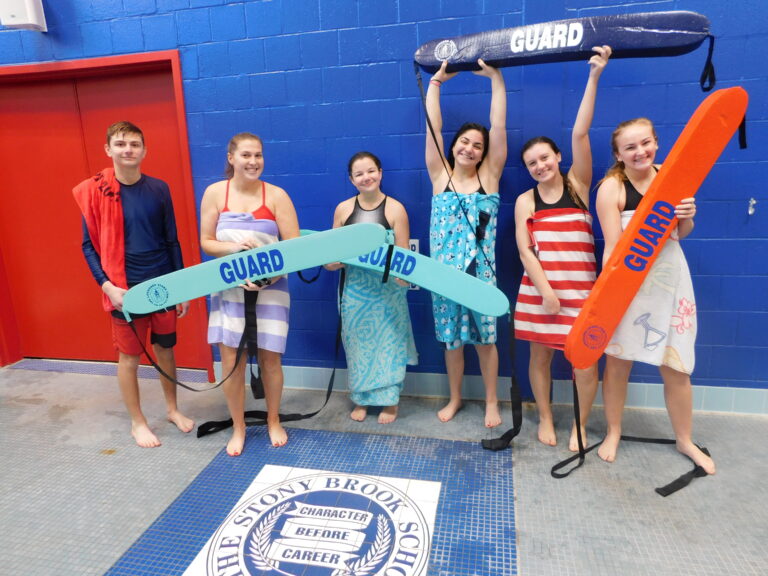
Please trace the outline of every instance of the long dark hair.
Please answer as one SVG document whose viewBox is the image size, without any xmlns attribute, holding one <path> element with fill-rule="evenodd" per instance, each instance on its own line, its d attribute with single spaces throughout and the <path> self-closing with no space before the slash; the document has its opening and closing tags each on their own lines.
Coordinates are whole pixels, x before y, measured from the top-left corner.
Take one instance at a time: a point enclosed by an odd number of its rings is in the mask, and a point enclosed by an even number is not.
<svg viewBox="0 0 768 576">
<path fill-rule="evenodd" d="M 555 154 L 560 154 L 561 152 L 558 146 L 551 138 L 544 136 L 539 136 L 530 139 L 524 144 L 521 150 L 520 155 L 521 162 L 525 165 L 524 154 L 531 148 L 537 144 L 546 144 L 552 149 Z M 580 208 L 584 210 L 588 210 L 584 203 L 577 193 L 572 188 L 567 174 L 561 170 L 560 171 L 564 184 L 564 190 L 575 204 Z"/>
<path fill-rule="evenodd" d="M 480 162 L 478 162 L 477 167 L 481 165 L 488 152 L 489 144 L 489 132 L 487 128 L 479 123 L 467 122 L 461 126 L 454 136 L 454 137 L 449 147 L 446 151 L 446 160 L 451 168 L 453 170 L 455 161 L 452 150 L 460 137 L 465 133 L 471 130 L 479 131 L 482 135 L 484 144 Z"/>
</svg>

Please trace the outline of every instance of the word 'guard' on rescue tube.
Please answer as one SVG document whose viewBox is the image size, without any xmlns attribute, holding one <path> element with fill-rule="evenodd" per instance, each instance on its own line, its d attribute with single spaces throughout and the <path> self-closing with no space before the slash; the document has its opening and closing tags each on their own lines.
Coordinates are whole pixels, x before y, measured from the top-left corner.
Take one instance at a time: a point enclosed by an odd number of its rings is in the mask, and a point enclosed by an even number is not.
<svg viewBox="0 0 768 576">
<path fill-rule="evenodd" d="M 693 197 L 744 118 L 748 101 L 748 94 L 741 86 L 716 91 L 706 98 L 693 114 L 678 138 L 606 263 L 572 328 L 566 340 L 565 355 L 575 368 L 584 369 L 594 364 L 602 354 L 629 305 L 635 296 L 653 263 L 677 222 L 673 209 L 684 198 Z"/>
<path fill-rule="evenodd" d="M 439 69 L 443 61 L 448 60 L 448 71 L 478 70 L 477 60 L 481 58 L 488 64 L 497 68 L 538 63 L 586 60 L 595 53 L 591 50 L 595 46 L 609 45 L 612 49 L 612 58 L 675 56 L 693 51 L 709 36 L 710 22 L 704 15 L 688 11 L 658 12 L 586 17 L 541 23 L 433 40 L 422 45 L 414 54 L 414 61 L 427 72 L 433 73 Z"/>
</svg>

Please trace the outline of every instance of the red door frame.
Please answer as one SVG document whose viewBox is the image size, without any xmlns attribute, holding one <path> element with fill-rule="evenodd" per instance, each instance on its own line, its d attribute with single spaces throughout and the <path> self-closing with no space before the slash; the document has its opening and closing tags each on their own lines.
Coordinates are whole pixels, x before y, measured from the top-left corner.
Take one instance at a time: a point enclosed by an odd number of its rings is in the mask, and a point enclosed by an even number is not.
<svg viewBox="0 0 768 576">
<path fill-rule="evenodd" d="M 193 184 L 189 154 L 186 117 L 180 59 L 177 49 L 156 52 L 105 57 L 77 60 L 61 61 L 0 67 L 0 85 L 11 83 L 34 80 L 58 79 L 75 77 L 80 78 L 114 72 L 153 70 L 171 70 L 179 139 L 179 145 L 182 177 L 185 189 L 193 191 Z M 0 344 L 0 367 L 22 359 L 21 350 L 13 307 L 8 291 L 0 289 Z M 184 210 L 176 217 L 186 219 L 185 225 L 192 231 L 198 227 L 194 210 Z M 185 251 L 191 257 L 190 265 L 199 264 L 201 260 L 198 246 L 189 241 Z M 210 347 L 206 346 L 205 351 L 209 379 L 213 379 L 213 361 Z M 6 272 L 0 257 L 0 276 Z M 199 326 L 201 335 L 206 332 L 208 326 Z"/>
</svg>

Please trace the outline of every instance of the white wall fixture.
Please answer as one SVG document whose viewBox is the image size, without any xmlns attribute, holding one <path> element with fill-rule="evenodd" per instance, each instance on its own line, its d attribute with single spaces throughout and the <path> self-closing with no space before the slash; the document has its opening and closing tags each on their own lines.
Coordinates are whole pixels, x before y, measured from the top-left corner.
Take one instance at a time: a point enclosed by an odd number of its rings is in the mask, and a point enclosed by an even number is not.
<svg viewBox="0 0 768 576">
<path fill-rule="evenodd" d="M 42 2 L 44 0 L 0 0 L 0 24 L 6 27 L 33 30 L 47 32 L 47 27 Z"/>
</svg>

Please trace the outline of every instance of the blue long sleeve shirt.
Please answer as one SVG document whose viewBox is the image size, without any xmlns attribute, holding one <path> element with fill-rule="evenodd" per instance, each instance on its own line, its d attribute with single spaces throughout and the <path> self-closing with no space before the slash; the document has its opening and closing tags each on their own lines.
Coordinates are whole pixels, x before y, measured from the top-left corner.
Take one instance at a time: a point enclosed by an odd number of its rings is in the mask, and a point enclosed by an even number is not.
<svg viewBox="0 0 768 576">
<path fill-rule="evenodd" d="M 149 279 L 184 268 L 178 239 L 175 218 L 168 185 L 164 181 L 143 174 L 139 180 L 133 185 L 120 184 L 120 190 L 124 222 L 126 278 L 129 287 Z M 109 279 L 102 268 L 99 255 L 93 245 L 83 218 L 83 236 L 82 249 L 87 263 L 95 280 L 100 286 Z"/>
</svg>

